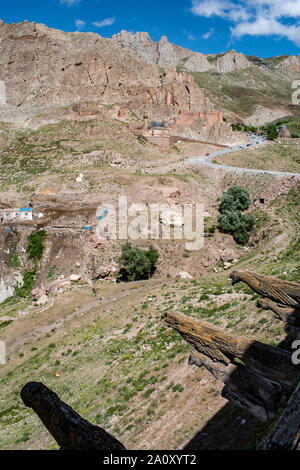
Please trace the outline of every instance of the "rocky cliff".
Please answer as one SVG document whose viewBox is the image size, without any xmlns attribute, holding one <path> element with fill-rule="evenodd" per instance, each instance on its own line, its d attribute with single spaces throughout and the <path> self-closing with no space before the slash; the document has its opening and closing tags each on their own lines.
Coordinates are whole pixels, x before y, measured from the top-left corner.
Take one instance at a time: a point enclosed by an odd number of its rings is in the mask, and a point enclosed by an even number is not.
<svg viewBox="0 0 300 470">
<path fill-rule="evenodd" d="M 123 30 L 121 32 L 113 36 L 112 39 L 122 46 L 121 47 L 137 52 L 148 64 L 155 64 L 161 67 L 165 67 L 169 65 L 173 66 L 184 65 L 187 70 L 192 71 L 198 71 L 202 72 L 210 70 L 212 67 L 205 55 L 197 52 L 193 52 L 187 49 L 171 44 L 164 35 L 157 43 L 152 40 L 147 32 L 138 32 L 134 34 Z"/>
<path fill-rule="evenodd" d="M 119 43 L 123 47 L 136 52 L 149 64 L 155 64 L 161 67 L 169 65 L 182 67 L 190 72 L 204 72 L 212 70 L 218 73 L 225 73 L 250 67 L 252 64 L 243 53 L 238 53 L 234 50 L 228 52 L 220 55 L 213 55 L 207 56 L 201 53 L 192 51 L 170 43 L 164 35 L 157 43 L 152 40 L 147 32 L 138 32 L 134 34 L 123 30 L 121 32 L 113 36 L 112 39 Z"/>
<path fill-rule="evenodd" d="M 127 47 L 123 47 L 118 40 L 105 38 L 93 33 L 68 33 L 52 29 L 40 24 L 24 22 L 19 24 L 0 24 L 0 78 L 2 85 L 2 106 L 0 103 L 0 120 L 34 128 L 46 123 L 57 122 L 63 119 L 87 119 L 104 113 L 105 109 L 108 116 L 117 118 L 129 111 L 141 120 L 146 111 L 150 119 L 166 120 L 170 125 L 181 113 L 202 113 L 204 134 L 197 131 L 197 137 L 207 135 L 205 128 L 205 115 L 209 112 L 208 128 L 218 123 L 217 139 L 222 141 L 222 130 L 227 142 L 230 131 L 227 124 L 223 123 L 222 115 L 214 111 L 214 106 L 197 85 L 191 75 L 177 73 L 175 68 L 167 64 L 175 65 L 178 55 L 185 55 L 179 48 L 174 48 L 164 37 L 157 46 L 157 57 L 152 49 L 152 41 L 146 33 L 138 33 L 134 36 L 140 55 L 135 49 L 131 50 L 132 41 L 127 41 Z M 155 64 L 156 60 L 165 70 L 161 73 Z"/>
</svg>

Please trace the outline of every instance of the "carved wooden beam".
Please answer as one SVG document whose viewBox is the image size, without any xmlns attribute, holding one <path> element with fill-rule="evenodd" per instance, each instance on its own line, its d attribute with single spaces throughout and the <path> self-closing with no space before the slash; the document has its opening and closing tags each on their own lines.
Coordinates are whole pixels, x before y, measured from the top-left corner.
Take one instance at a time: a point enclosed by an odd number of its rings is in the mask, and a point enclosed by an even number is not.
<svg viewBox="0 0 300 470">
<path fill-rule="evenodd" d="M 283 280 L 272 276 L 260 275 L 254 272 L 248 271 L 235 271 L 229 276 L 232 280 L 232 285 L 242 281 L 246 283 L 249 287 L 257 293 L 284 306 L 288 306 L 300 308 L 300 284 L 293 282 Z"/>
<path fill-rule="evenodd" d="M 239 392 L 245 396 L 250 397 L 256 406 L 260 404 L 265 410 L 264 416 L 270 418 L 274 417 L 274 412 L 280 406 L 284 405 L 287 401 L 290 388 L 270 379 L 263 377 L 247 367 L 239 363 L 226 365 L 216 362 L 195 350 L 191 354 L 189 360 L 189 365 L 194 364 L 200 367 L 203 366 L 217 378 L 233 391 Z"/>
<path fill-rule="evenodd" d="M 226 386 L 222 389 L 222 396 L 239 407 L 247 411 L 256 417 L 259 421 L 265 422 L 269 420 L 270 416 L 265 408 L 254 402 L 252 397 L 233 390 Z"/>
<path fill-rule="evenodd" d="M 219 362 L 226 364 L 230 363 L 236 357 L 260 375 L 287 385 L 293 385 L 294 379 L 298 376 L 299 372 L 298 367 L 292 363 L 291 353 L 268 345 L 255 340 L 251 340 L 241 336 L 233 335 L 218 328 L 207 322 L 174 312 L 166 312 L 163 317 L 168 325 L 178 331 L 184 339 L 200 352 Z"/>
<path fill-rule="evenodd" d="M 41 383 L 35 382 L 29 382 L 21 389 L 21 397 L 25 405 L 32 408 L 36 412 L 43 423 L 50 433 L 54 438 L 62 450 L 99 450 L 105 451 L 110 450 L 114 451 L 121 450 L 126 450 L 122 443 L 101 428 L 93 425 L 84 419 L 69 406 L 65 403 L 51 390 Z"/>
<path fill-rule="evenodd" d="M 300 310 L 292 307 L 284 307 L 279 305 L 275 302 L 269 299 L 265 298 L 260 298 L 257 305 L 265 310 L 269 310 L 273 311 L 280 320 L 287 323 L 300 327 Z"/>
<path fill-rule="evenodd" d="M 300 450 L 300 384 L 299 384 L 290 399 L 286 408 L 285 409 L 278 422 L 272 431 L 259 445 L 257 449 L 260 450 Z"/>
</svg>

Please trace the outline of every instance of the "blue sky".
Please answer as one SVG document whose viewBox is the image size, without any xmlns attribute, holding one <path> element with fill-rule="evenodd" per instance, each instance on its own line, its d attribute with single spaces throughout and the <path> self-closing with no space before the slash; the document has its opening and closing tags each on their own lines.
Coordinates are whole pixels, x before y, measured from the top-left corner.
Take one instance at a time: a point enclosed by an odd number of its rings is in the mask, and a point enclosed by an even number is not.
<svg viewBox="0 0 300 470">
<path fill-rule="evenodd" d="M 7 23 L 20 22 L 25 19 L 67 31 L 90 31 L 98 33 L 102 36 L 109 37 L 123 29 L 133 32 L 147 30 L 154 41 L 158 41 L 162 35 L 166 35 L 171 42 L 203 53 L 219 53 L 226 50 L 235 49 L 246 54 L 264 57 L 287 54 L 299 55 L 300 51 L 300 0 L 151 0 L 147 2 L 143 0 L 55 0 L 26 0 L 12 0 L 1 4 L 0 17 Z"/>
</svg>

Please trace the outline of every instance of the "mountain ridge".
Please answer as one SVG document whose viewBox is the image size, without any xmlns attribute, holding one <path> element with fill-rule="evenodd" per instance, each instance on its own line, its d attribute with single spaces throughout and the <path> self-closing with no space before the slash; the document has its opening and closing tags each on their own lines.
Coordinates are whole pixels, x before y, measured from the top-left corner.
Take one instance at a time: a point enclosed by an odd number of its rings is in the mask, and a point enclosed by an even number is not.
<svg viewBox="0 0 300 470">
<path fill-rule="evenodd" d="M 250 67 L 253 65 L 260 67 L 272 68 L 273 62 L 276 68 L 276 62 L 286 61 L 294 64 L 296 71 L 300 71 L 300 54 L 297 56 L 291 55 L 277 56 L 266 58 L 260 58 L 256 56 L 251 56 L 236 51 L 235 49 L 217 54 L 204 54 L 199 51 L 194 51 L 169 42 L 166 36 L 162 36 L 160 40 L 156 42 L 152 40 L 148 32 L 139 32 L 133 33 L 124 30 L 112 36 L 112 39 L 118 42 L 122 47 L 134 50 L 139 53 L 147 63 L 157 65 L 163 67 L 167 65 L 178 66 L 184 66 L 189 72 L 205 72 L 210 70 L 219 73 L 225 73 Z"/>
</svg>

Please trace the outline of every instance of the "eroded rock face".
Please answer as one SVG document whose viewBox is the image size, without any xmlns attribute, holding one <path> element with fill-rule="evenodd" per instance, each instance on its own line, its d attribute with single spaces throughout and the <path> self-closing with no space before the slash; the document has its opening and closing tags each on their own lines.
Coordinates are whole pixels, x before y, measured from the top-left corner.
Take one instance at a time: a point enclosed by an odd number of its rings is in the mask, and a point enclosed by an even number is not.
<svg viewBox="0 0 300 470">
<path fill-rule="evenodd" d="M 1 279 L 0 282 L 0 303 L 9 298 L 13 296 L 15 291 L 15 286 L 14 288 L 15 281 L 14 281 L 7 279 L 5 280 Z"/>
<path fill-rule="evenodd" d="M 63 119 L 85 119 L 91 116 L 96 117 L 102 114 L 104 107 L 118 108 L 120 117 L 128 110 L 142 118 L 146 111 L 150 119 L 163 120 L 170 124 L 182 113 L 197 113 L 198 125 L 207 124 L 206 133 L 218 123 L 218 132 L 228 134 L 228 130 L 222 121 L 222 114 L 215 112 L 213 104 L 204 95 L 191 75 L 177 73 L 175 66 L 179 60 L 188 63 L 196 70 L 199 63 L 206 69 L 208 62 L 205 56 L 173 45 L 164 37 L 157 43 L 153 43 L 147 32 L 133 34 L 123 31 L 113 39 L 107 39 L 93 33 L 69 33 L 49 28 L 41 24 L 23 22 L 18 24 L 3 24 L 0 28 L 0 82 L 4 88 L 5 93 L 0 93 L 5 99 L 0 106 L 0 120 L 34 128 L 45 124 L 58 122 Z M 164 67 L 164 72 L 160 74 L 158 66 L 149 64 L 156 64 Z"/>
<path fill-rule="evenodd" d="M 112 36 L 112 39 L 118 42 L 123 47 L 136 52 L 149 64 L 155 64 L 162 67 L 183 65 L 188 71 L 203 72 L 209 70 L 212 68 L 206 56 L 203 54 L 189 50 L 173 44 L 168 41 L 166 36 L 164 36 L 156 43 L 151 39 L 148 33 L 144 32 L 138 32 L 134 34 L 123 30 L 119 33 Z"/>
<path fill-rule="evenodd" d="M 278 69 L 284 72 L 289 76 L 293 77 L 296 72 L 296 74 L 300 73 L 300 54 L 297 56 L 290 56 L 280 62 L 277 66 Z"/>
<path fill-rule="evenodd" d="M 226 53 L 219 58 L 217 60 L 216 67 L 216 71 L 219 73 L 226 73 L 231 72 L 237 70 L 244 69 L 248 68 L 252 66 L 251 62 L 246 58 L 244 54 L 240 53 L 238 53 L 234 50 L 227 53 Z"/>
<path fill-rule="evenodd" d="M 6 104 L 0 106 L 0 120 L 31 124 L 29 119 L 37 115 L 49 113 L 57 108 L 70 106 L 77 102 L 100 101 L 104 104 L 112 104 L 132 101 L 137 93 L 147 92 L 147 88 L 155 88 L 160 85 L 159 74 L 156 67 L 152 67 L 141 61 L 134 53 L 120 48 L 116 42 L 92 33 L 68 33 L 48 28 L 43 25 L 32 23 L 19 23 L 0 26 L 0 80 L 5 83 L 6 93 Z"/>
</svg>

